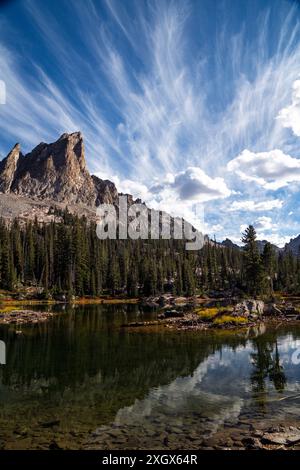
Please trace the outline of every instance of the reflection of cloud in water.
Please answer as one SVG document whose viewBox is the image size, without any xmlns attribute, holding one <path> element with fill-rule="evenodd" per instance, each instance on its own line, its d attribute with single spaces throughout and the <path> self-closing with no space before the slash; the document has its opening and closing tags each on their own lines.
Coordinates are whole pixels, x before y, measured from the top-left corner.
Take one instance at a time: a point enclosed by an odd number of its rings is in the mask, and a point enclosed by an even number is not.
<svg viewBox="0 0 300 470">
<path fill-rule="evenodd" d="M 149 418 L 150 423 L 157 418 L 166 419 L 170 426 L 175 423 L 179 426 L 192 416 L 196 414 L 199 419 L 199 425 L 201 425 L 201 417 L 208 433 L 214 432 L 225 420 L 230 420 L 234 421 L 238 416 L 242 407 L 243 399 L 236 396 L 227 396 L 202 390 L 200 385 L 204 378 L 210 370 L 220 366 L 220 361 L 224 367 L 229 363 L 227 360 L 221 360 L 217 354 L 214 354 L 200 364 L 194 372 L 192 376 L 180 377 L 177 378 L 169 384 L 152 389 L 144 399 L 135 401 L 133 405 L 120 409 L 117 414 L 115 420 L 115 425 L 122 426 L 127 425 L 140 424 Z"/>
<path fill-rule="evenodd" d="M 251 353 L 263 355 L 265 349 L 273 346 L 273 337 L 260 342 L 250 337 L 247 342 L 234 347 L 225 345 L 198 365 L 193 374 L 189 376 L 178 377 L 169 384 L 150 389 L 146 396 L 142 399 L 136 399 L 132 405 L 122 408 L 117 412 L 114 422 L 99 428 L 100 434 L 105 440 L 106 432 L 116 427 L 121 429 L 121 433 L 133 439 L 135 445 L 144 445 L 154 439 L 160 440 L 166 435 L 173 436 L 174 442 L 180 437 L 180 447 L 184 448 L 186 440 L 193 439 L 205 438 L 211 435 L 223 426 L 224 422 L 235 424 L 240 414 L 248 414 L 254 412 L 253 416 L 257 419 L 257 408 L 256 399 L 253 394 L 253 384 L 250 379 L 255 369 Z M 290 397 L 283 401 L 279 400 L 284 396 L 274 388 L 274 383 L 268 377 L 265 382 L 265 402 L 267 406 L 263 419 L 272 418 L 283 419 L 287 416 L 299 416 L 294 398 Z M 284 365 L 284 370 L 287 380 L 285 387 L 285 394 L 291 394 L 298 389 L 300 368 L 290 362 Z M 289 355 L 300 346 L 300 341 L 294 339 L 292 335 L 278 336 L 278 352 L 281 358 Z"/>
<path fill-rule="evenodd" d="M 279 338 L 278 341 L 278 350 L 280 354 L 283 353 L 292 353 L 294 349 L 296 349 L 300 348 L 300 339 L 296 339 L 290 334 L 288 335 L 287 335 L 283 338 Z"/>
<path fill-rule="evenodd" d="M 115 420 L 116 425 L 142 424 L 146 420 L 151 421 L 159 418 L 167 420 L 170 424 L 183 422 L 190 416 L 195 415 L 207 425 L 208 421 L 210 430 L 215 429 L 226 420 L 235 421 L 244 405 L 248 406 L 253 400 L 253 387 L 249 381 L 249 377 L 253 368 L 251 355 L 254 351 L 252 339 L 244 345 L 240 345 L 234 349 L 226 345 L 221 350 L 211 355 L 196 368 L 192 376 L 179 377 L 167 385 L 151 389 L 144 399 L 135 401 L 133 405 L 120 409 L 117 414 Z M 300 346 L 300 340 L 295 340 L 292 335 L 288 335 L 284 338 L 280 338 L 278 344 L 278 350 L 281 357 Z M 288 381 L 286 385 L 286 392 L 298 391 L 298 381 Z M 268 391 L 271 403 L 277 392 L 269 384 Z M 282 410 L 289 403 L 281 403 Z M 295 372 L 295 366 L 289 365 Z"/>
</svg>

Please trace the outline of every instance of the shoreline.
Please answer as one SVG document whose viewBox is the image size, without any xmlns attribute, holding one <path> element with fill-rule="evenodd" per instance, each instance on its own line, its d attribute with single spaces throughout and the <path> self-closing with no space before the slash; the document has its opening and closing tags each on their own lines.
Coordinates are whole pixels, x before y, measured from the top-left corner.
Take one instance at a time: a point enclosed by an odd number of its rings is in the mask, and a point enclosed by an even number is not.
<svg viewBox="0 0 300 470">
<path fill-rule="evenodd" d="M 219 330 L 235 330 L 246 329 L 259 326 L 259 325 L 272 322 L 278 324 L 282 323 L 295 322 L 300 320 L 300 298 L 293 298 L 293 302 L 282 299 L 276 303 L 274 300 L 266 302 L 262 300 L 252 299 L 211 299 L 203 301 L 203 299 L 198 299 L 198 302 L 188 302 L 184 304 L 169 303 L 158 310 L 157 319 L 152 321 L 144 321 L 132 322 L 121 326 L 131 328 L 158 326 L 163 326 L 173 330 L 182 331 L 192 330 L 196 331 Z"/>
<path fill-rule="evenodd" d="M 176 450 L 180 449 L 205 451 L 206 450 L 259 450 L 263 451 L 268 450 L 300 450 L 300 430 L 299 423 L 296 419 L 289 420 L 287 419 L 283 425 L 280 420 L 268 418 L 265 422 L 262 417 L 257 417 L 252 419 L 242 414 L 235 423 L 226 422 L 217 430 L 209 433 L 205 437 L 205 432 L 199 433 L 187 429 L 183 431 L 177 428 L 175 433 L 168 433 L 165 429 L 151 432 L 147 437 L 147 430 L 144 431 L 146 435 L 141 446 L 139 430 L 133 433 L 124 426 L 104 426 L 87 438 L 83 445 L 83 449 L 88 450 L 97 450 L 103 448 L 104 443 L 109 439 L 112 434 L 116 440 L 116 444 L 111 441 L 110 450 L 131 450 L 135 448 L 146 450 L 150 449 L 161 450 Z M 126 437 L 130 433 L 132 445 L 128 445 Z M 206 418 L 207 425 L 209 428 L 210 420 Z"/>
<path fill-rule="evenodd" d="M 49 299 L 49 300 L 34 298 L 15 299 L 13 298 L 0 298 L 0 311 L 1 309 L 1 304 L 7 305 L 56 305 L 63 304 L 74 305 L 97 304 L 137 304 L 141 302 L 141 299 L 137 298 L 129 298 L 104 296 L 102 297 L 98 297 L 92 298 L 88 297 L 84 297 L 68 300 Z"/>
<path fill-rule="evenodd" d="M 51 300 L 29 299 L 19 300 L 11 298 L 7 299 L 0 299 L 0 325 L 24 325 L 42 323 L 54 317 L 56 314 L 50 311 L 41 311 L 31 310 L 29 306 L 44 306 L 67 305 L 75 306 L 76 305 L 111 305 L 130 304 L 134 305 L 139 303 L 139 299 L 106 298 L 81 298 L 70 301 Z"/>
<path fill-rule="evenodd" d="M 12 297 L 19 294 L 10 293 L 5 297 L 0 298 L 0 324 L 8 324 L 12 323 L 19 324 L 42 322 L 54 316 L 53 312 L 30 310 L 29 306 L 82 305 L 120 305 L 124 304 L 139 305 L 143 307 L 157 310 L 157 318 L 149 321 L 137 321 L 121 325 L 125 328 L 146 328 L 156 326 L 162 326 L 173 330 L 182 331 L 192 330 L 196 331 L 219 330 L 239 330 L 257 326 L 261 324 L 273 322 L 277 324 L 300 320 L 300 299 L 296 297 L 281 296 L 279 301 L 266 302 L 254 299 L 239 299 L 235 297 L 213 298 L 204 298 L 200 296 L 186 297 L 179 297 L 168 294 L 154 297 L 140 298 L 132 298 L 121 296 L 84 297 L 71 299 L 51 299 L 47 300 L 35 298 L 16 299 Z"/>
</svg>

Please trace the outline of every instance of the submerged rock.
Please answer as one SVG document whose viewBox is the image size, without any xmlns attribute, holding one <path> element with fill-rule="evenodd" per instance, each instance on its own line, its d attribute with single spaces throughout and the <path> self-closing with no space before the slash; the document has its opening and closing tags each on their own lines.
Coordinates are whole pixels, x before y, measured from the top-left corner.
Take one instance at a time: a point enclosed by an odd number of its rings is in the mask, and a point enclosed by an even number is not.
<svg viewBox="0 0 300 470">
<path fill-rule="evenodd" d="M 241 442 L 244 446 L 247 449 L 251 450 L 260 449 L 262 448 L 262 444 L 259 439 L 260 438 L 254 437 L 244 437 L 246 438 L 242 438 Z"/>
<path fill-rule="evenodd" d="M 184 313 L 183 311 L 172 309 L 174 310 L 166 310 L 164 313 L 164 318 L 180 318 L 184 317 Z"/>
<path fill-rule="evenodd" d="M 295 429 L 293 430 L 286 430 L 282 432 L 270 432 L 264 433 L 262 437 L 261 442 L 265 444 L 286 445 L 288 446 L 293 445 L 299 442 L 300 442 L 300 431 L 299 429 Z"/>
</svg>

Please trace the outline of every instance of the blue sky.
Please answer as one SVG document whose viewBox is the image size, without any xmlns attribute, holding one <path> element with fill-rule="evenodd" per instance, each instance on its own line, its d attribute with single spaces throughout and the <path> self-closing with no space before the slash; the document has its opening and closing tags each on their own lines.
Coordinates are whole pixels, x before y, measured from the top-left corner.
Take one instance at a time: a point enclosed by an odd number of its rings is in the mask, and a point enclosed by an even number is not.
<svg viewBox="0 0 300 470">
<path fill-rule="evenodd" d="M 241 230 L 250 222 L 255 225 L 261 239 L 266 238 L 282 246 L 290 238 L 300 233 L 299 207 L 300 159 L 300 3 L 292 0 L 198 0 L 191 1 L 97 0 L 16 0 L 6 3 L 0 10 L 0 78 L 6 85 L 6 105 L 0 105 L 0 155 L 4 157 L 16 142 L 20 141 L 24 154 L 41 141 L 50 142 L 56 140 L 62 132 L 82 131 L 85 141 L 87 162 L 91 172 L 115 181 L 119 189 L 141 197 L 152 207 L 164 209 L 174 214 L 183 215 L 200 228 L 220 240 L 227 237 L 239 242 Z"/>
</svg>

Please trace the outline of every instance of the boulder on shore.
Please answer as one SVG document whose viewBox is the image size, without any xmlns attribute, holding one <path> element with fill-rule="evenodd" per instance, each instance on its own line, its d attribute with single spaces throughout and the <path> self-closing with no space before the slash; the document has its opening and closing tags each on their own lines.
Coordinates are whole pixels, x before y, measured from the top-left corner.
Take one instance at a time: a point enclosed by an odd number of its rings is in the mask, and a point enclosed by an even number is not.
<svg viewBox="0 0 300 470">
<path fill-rule="evenodd" d="M 249 300 L 245 300 L 242 302 L 237 304 L 234 308 L 232 314 L 234 316 L 241 316 L 247 318 L 250 316 L 256 316 L 254 315 L 262 316 L 264 312 L 264 308 L 265 306 L 264 302 L 260 300 L 251 299 Z"/>
<path fill-rule="evenodd" d="M 173 309 L 171 310 L 165 310 L 162 314 L 161 313 L 159 318 L 181 318 L 185 316 L 184 311 L 180 310 Z"/>
</svg>

